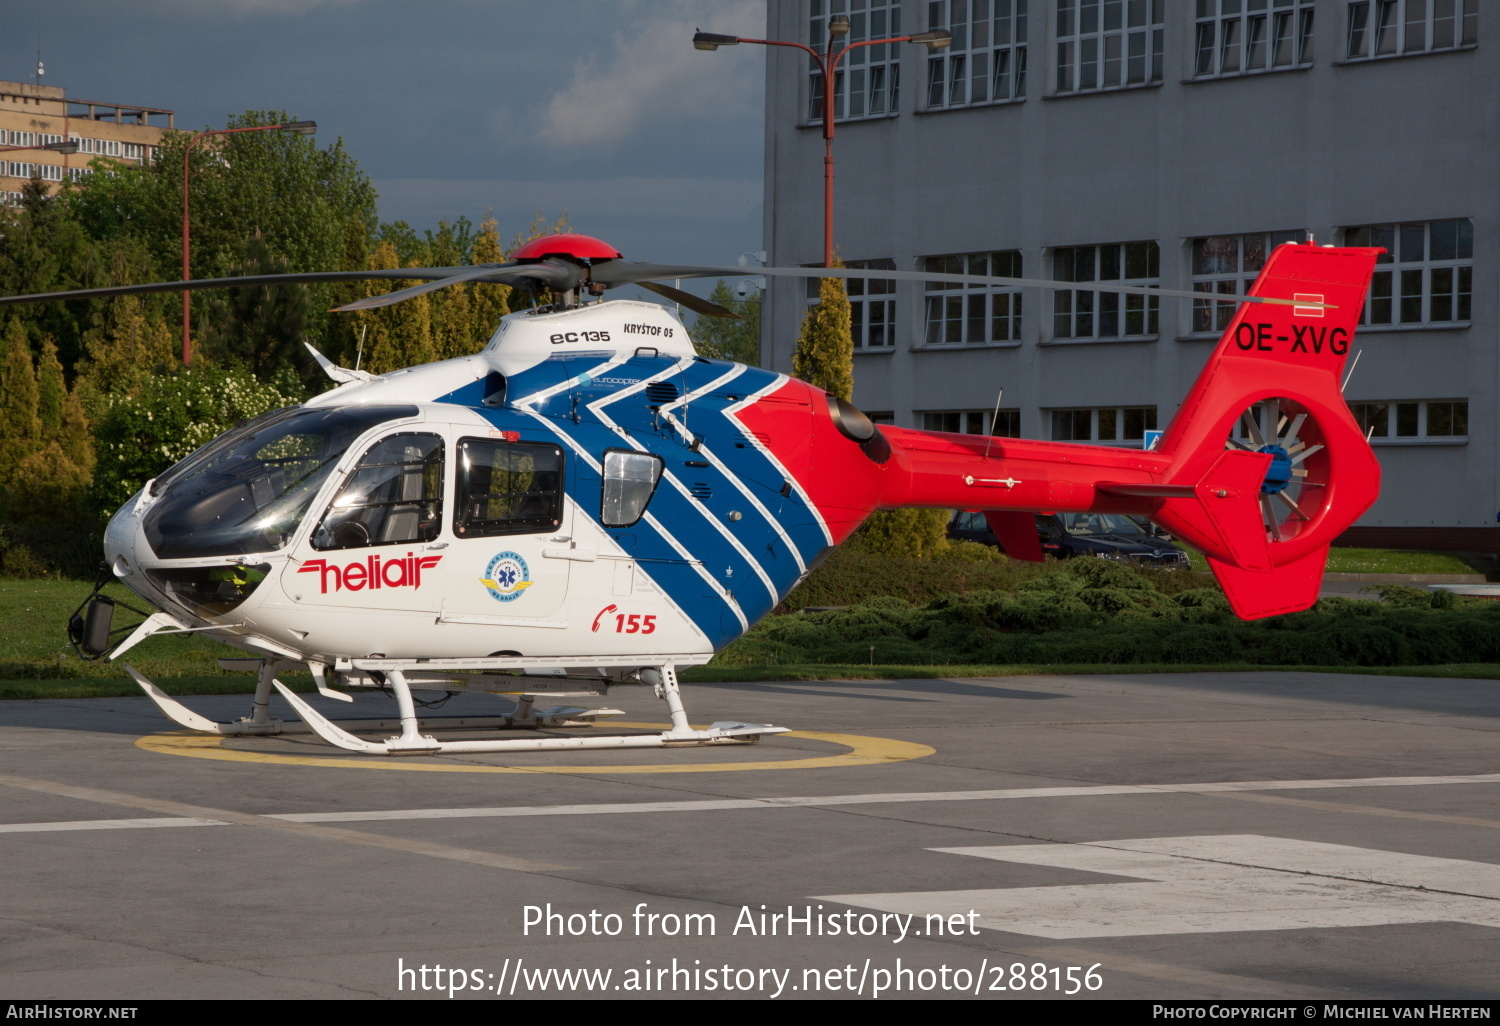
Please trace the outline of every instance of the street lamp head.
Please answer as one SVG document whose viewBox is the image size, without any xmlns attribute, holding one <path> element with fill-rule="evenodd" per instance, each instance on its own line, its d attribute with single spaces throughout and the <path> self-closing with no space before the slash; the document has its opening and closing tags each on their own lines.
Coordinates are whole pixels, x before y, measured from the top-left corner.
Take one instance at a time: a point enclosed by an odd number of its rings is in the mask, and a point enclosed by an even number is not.
<svg viewBox="0 0 1500 1026">
<path fill-rule="evenodd" d="M 850 30 L 850 20 L 847 15 L 835 15 L 829 19 L 828 29 L 831 36 L 836 37 L 842 37 L 848 34 Z"/>
<path fill-rule="evenodd" d="M 44 144 L 41 148 L 48 151 L 59 153 L 67 155 L 75 154 L 79 152 L 79 145 L 77 141 L 72 139 L 63 141 Z"/>
<path fill-rule="evenodd" d="M 939 29 L 930 31 L 913 34 L 909 40 L 915 43 L 923 43 L 932 51 L 949 47 L 952 42 L 952 36 L 950 31 L 946 29 Z"/>
<path fill-rule="evenodd" d="M 296 122 L 286 123 L 279 126 L 282 130 L 294 132 L 303 135 L 312 135 L 316 133 L 317 126 L 315 121 L 300 121 Z"/>
<path fill-rule="evenodd" d="M 738 45 L 740 41 L 739 37 L 735 36 L 696 31 L 692 41 L 695 48 L 706 51 L 714 51 L 720 46 Z"/>
</svg>

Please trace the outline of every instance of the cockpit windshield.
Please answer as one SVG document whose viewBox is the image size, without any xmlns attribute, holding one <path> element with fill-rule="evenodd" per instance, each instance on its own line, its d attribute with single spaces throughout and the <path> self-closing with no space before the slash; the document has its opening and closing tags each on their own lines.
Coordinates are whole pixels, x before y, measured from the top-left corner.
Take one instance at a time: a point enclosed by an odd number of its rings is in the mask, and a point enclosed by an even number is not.
<svg viewBox="0 0 1500 1026">
<path fill-rule="evenodd" d="M 365 432 L 384 422 L 414 417 L 418 411 L 413 405 L 330 408 L 293 408 L 266 415 L 231 432 L 186 459 L 160 477 L 159 497 L 145 514 L 145 536 L 158 558 L 184 558 L 269 552 L 287 545 L 318 491 L 352 443 Z"/>
</svg>

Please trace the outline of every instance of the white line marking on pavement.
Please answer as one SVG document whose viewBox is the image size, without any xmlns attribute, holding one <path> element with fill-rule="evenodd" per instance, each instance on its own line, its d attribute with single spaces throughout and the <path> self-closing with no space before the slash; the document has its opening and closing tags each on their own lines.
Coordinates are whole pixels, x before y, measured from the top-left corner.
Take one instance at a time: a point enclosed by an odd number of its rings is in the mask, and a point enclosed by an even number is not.
<svg viewBox="0 0 1500 1026">
<path fill-rule="evenodd" d="M 1369 926 L 1429 922 L 1459 922 L 1500 928 L 1500 865 L 1258 835 L 1225 835 L 1117 840 L 1077 844 L 1014 845 L 931 849 L 1013 863 L 1084 871 L 1151 881 L 953 891 L 817 896 L 823 900 L 918 916 L 978 913 L 977 925 L 990 929 L 1054 939 Z"/>
<path fill-rule="evenodd" d="M 159 818 L 117 819 L 9 824 L 0 824 L 0 833 L 23 833 L 107 829 L 158 828 L 230 825 L 222 821 L 202 818 L 180 817 L 165 817 Z"/>
<path fill-rule="evenodd" d="M 1181 793 L 1192 794 L 1350 788 L 1372 788 L 1500 783 L 1500 773 L 1443 776 L 1220 782 L 1144 785 L 1064 786 L 961 791 L 876 793 L 815 796 L 515 807 L 446 808 L 274 814 L 261 817 L 295 823 L 339 823 L 408 820 L 677 813 L 855 805 L 1120 796 Z M 0 833 L 128 827 L 220 825 L 218 820 L 172 819 L 108 820 L 0 825 Z"/>
</svg>

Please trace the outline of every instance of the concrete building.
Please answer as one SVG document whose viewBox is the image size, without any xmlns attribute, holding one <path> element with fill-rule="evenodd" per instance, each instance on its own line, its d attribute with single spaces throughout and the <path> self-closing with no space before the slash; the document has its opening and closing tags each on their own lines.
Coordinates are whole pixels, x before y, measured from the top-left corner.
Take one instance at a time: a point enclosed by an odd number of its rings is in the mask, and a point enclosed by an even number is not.
<svg viewBox="0 0 1500 1026">
<path fill-rule="evenodd" d="M 1384 470 L 1383 495 L 1346 542 L 1497 552 L 1500 548 L 1496 394 L 1500 387 L 1500 188 L 1500 11 L 1470 0 L 769 0 L 767 38 L 823 43 L 831 15 L 848 15 L 851 41 L 949 27 L 954 45 L 940 52 L 906 42 L 851 51 L 838 81 L 836 245 L 846 261 L 890 268 L 960 270 L 1083 282 L 1109 280 L 1213 292 L 1245 289 L 1271 246 L 1290 238 L 1387 247 L 1355 346 L 1361 354 L 1346 396 L 1369 432 Z M 1126 299 L 1095 292 L 936 287 L 891 282 L 856 289 L 856 405 L 900 425 L 983 433 L 1003 387 L 999 434 L 1138 446 L 1145 431 L 1165 425 L 1204 362 L 1230 306 L 1207 301 Z M 813 93 L 821 86 L 803 52 L 767 47 L 765 239 L 773 265 L 821 263 L 823 143 Z M 808 294 L 802 283 L 780 282 L 766 294 L 766 362 L 787 371 Z"/>
<path fill-rule="evenodd" d="M 152 160 L 153 151 L 167 131 L 175 127 L 175 112 L 169 110 L 67 98 L 64 88 L 0 80 L 0 202 L 17 202 L 25 182 L 36 173 L 55 190 L 65 181 L 91 173 L 90 162 L 101 157 L 126 163 L 142 163 Z M 69 154 L 41 148 L 70 141 L 77 144 L 77 152 Z"/>
</svg>

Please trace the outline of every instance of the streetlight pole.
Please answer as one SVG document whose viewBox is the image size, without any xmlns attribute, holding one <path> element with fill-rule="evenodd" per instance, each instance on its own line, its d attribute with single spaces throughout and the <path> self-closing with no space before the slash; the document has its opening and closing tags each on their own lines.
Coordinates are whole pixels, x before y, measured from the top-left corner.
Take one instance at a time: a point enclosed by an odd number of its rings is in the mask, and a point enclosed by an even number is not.
<svg viewBox="0 0 1500 1026">
<path fill-rule="evenodd" d="M 55 152 L 66 155 L 76 154 L 79 150 L 78 142 L 71 140 L 49 143 L 38 146 L 0 146 L 0 151 L 9 151 L 26 150 Z"/>
<path fill-rule="evenodd" d="M 695 48 L 711 52 L 721 46 L 745 43 L 796 48 L 807 52 L 818 65 L 823 84 L 823 104 L 822 133 L 825 144 L 824 173 L 824 267 L 832 267 L 834 260 L 833 221 L 835 176 L 833 151 L 836 69 L 845 54 L 856 48 L 890 43 L 909 42 L 923 43 L 934 51 L 951 45 L 951 33 L 945 29 L 850 43 L 835 51 L 835 43 L 850 32 L 850 21 L 846 15 L 837 15 L 830 18 L 828 26 L 829 33 L 824 53 L 802 42 L 745 38 L 697 31 L 692 39 Z"/>
<path fill-rule="evenodd" d="M 190 281 L 190 214 L 189 195 L 190 157 L 193 147 L 205 137 L 246 132 L 280 130 L 292 131 L 304 135 L 313 135 L 316 130 L 316 121 L 300 121 L 271 125 L 238 127 L 219 130 L 207 130 L 193 136 L 185 145 L 183 164 L 181 248 L 182 254 L 182 281 Z M 189 366 L 191 358 L 191 292 L 185 288 L 182 292 L 182 360 L 184 367 Z"/>
</svg>

